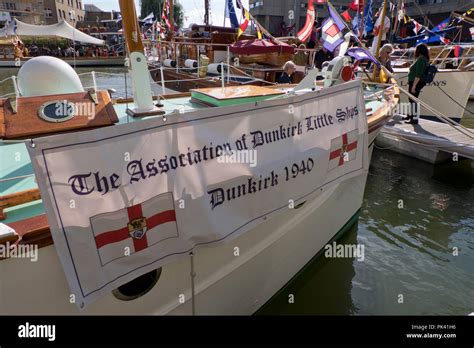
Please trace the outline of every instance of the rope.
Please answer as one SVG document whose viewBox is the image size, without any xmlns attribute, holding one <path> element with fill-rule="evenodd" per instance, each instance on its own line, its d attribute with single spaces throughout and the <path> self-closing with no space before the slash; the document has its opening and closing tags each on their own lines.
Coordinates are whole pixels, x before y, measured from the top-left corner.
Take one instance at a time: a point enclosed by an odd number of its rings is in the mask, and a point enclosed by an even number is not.
<svg viewBox="0 0 474 348">
<path fill-rule="evenodd" d="M 2 84 L 7 81 L 12 79 L 13 77 L 14 76 L 9 76 L 11 77 L 8 77 L 0 81 L 0 84 Z"/>
<path fill-rule="evenodd" d="M 196 274 L 194 268 L 194 253 L 192 252 L 190 252 L 190 258 L 191 270 L 190 274 L 191 280 L 191 292 L 192 312 L 193 317 L 196 313 L 195 306 L 195 284 L 194 280 L 196 276 Z"/>
<path fill-rule="evenodd" d="M 474 132 L 468 128 L 465 127 L 453 121 L 449 118 L 440 112 L 418 98 L 414 96 L 406 90 L 399 86 L 398 85 L 399 90 L 407 95 L 411 99 L 423 106 L 428 110 L 432 112 L 436 117 L 456 130 L 468 137 L 474 140 Z M 376 84 L 380 86 L 391 86 L 391 84 L 372 83 L 372 82 L 363 81 L 363 83 L 368 84 Z"/>
<path fill-rule="evenodd" d="M 474 113 L 470 110 L 465 107 L 464 107 L 452 97 L 445 91 L 439 86 L 435 86 L 437 87 L 450 99 L 456 104 L 460 107 L 465 111 L 469 112 L 472 115 L 474 115 Z"/>
<path fill-rule="evenodd" d="M 28 174 L 26 175 L 25 175 L 13 177 L 2 179 L 0 179 L 0 183 L 7 182 L 15 180 L 23 179 L 36 176 L 33 174 Z"/>
</svg>

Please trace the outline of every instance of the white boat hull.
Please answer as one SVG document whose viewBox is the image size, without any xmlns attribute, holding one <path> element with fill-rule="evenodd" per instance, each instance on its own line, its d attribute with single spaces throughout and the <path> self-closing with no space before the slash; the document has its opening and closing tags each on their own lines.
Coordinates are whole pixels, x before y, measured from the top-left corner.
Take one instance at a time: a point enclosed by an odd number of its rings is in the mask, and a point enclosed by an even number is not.
<svg viewBox="0 0 474 348">
<path fill-rule="evenodd" d="M 367 174 L 365 173 L 312 195 L 301 208 L 287 211 L 229 243 L 216 246 L 201 247 L 196 250 L 194 256 L 195 288 L 195 314 L 251 314 L 258 310 L 331 240 L 355 215 L 361 207 Z M 37 262 L 32 262 L 28 259 L 8 259 L 0 262 L 0 274 L 9 274 L 13 281 L 0 282 L 0 306 L 3 315 L 22 314 L 49 314 L 74 315 L 79 313 L 75 304 L 70 302 L 70 292 L 54 246 L 40 248 Z M 86 315 L 113 314 L 179 314 L 192 315 L 190 258 L 183 258 L 163 267 L 161 277 L 152 290 L 140 298 L 130 301 L 121 301 L 111 294 L 99 300 L 81 313 Z M 369 144 L 374 139 L 375 133 L 369 137 Z M 239 251 L 239 256 L 235 255 L 236 247 Z"/>
<path fill-rule="evenodd" d="M 462 118 L 465 112 L 465 108 L 469 99 L 474 81 L 474 71 L 444 70 L 439 70 L 433 83 L 424 87 L 420 95 L 420 99 L 446 116 L 458 120 Z M 408 91 L 408 68 L 404 69 L 395 69 L 395 76 L 400 86 Z M 421 111 L 421 116 L 426 118 L 437 119 L 435 115 L 422 106 Z M 409 98 L 402 92 L 400 102 L 407 103 Z"/>
</svg>

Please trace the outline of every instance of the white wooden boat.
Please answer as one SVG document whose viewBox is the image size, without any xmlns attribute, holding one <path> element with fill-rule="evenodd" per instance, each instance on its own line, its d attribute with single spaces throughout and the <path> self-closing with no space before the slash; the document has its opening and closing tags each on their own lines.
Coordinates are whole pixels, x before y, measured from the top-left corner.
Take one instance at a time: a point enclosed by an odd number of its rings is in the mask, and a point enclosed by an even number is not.
<svg viewBox="0 0 474 348">
<path fill-rule="evenodd" d="M 291 280 L 329 242 L 355 223 L 361 206 L 375 137 L 389 118 L 399 99 L 396 87 L 376 86 L 364 91 L 361 81 L 343 82 L 337 78 L 340 71 L 332 70 L 330 87 L 296 88 L 282 86 L 278 88 L 236 87 L 212 89 L 166 97 L 160 110 L 154 106 L 149 88 L 146 61 L 139 42 L 130 40 L 138 29 L 133 2 L 120 1 L 132 64 L 135 95 L 133 100 L 111 102 L 106 91 L 80 92 L 59 95 L 28 96 L 30 91 L 43 91 L 55 87 L 22 82 L 21 71 L 18 81 L 24 93 L 10 109 L 5 109 L 0 156 L 10 160 L 0 173 L 0 203 L 6 218 L 2 222 L 16 231 L 0 235 L 0 246 L 12 242 L 38 248 L 37 259 L 8 257 L 0 262 L 0 314 L 26 314 L 252 314 Z M 256 170 L 246 166 L 217 166 L 215 159 L 190 177 L 165 174 L 158 183 L 141 190 L 131 186 L 110 193 L 132 195 L 141 202 L 142 195 L 151 195 L 161 184 L 183 182 L 187 192 L 173 189 L 176 204 L 187 195 L 193 198 L 189 204 L 207 199 L 207 193 L 197 191 L 198 179 L 227 184 L 239 179 L 241 174 L 254 175 L 280 161 L 295 161 L 303 156 L 319 158 L 314 165 L 320 175 L 309 180 L 299 177 L 298 194 L 275 187 L 241 205 L 235 203 L 234 209 L 217 207 L 223 215 L 219 217 L 203 211 L 176 211 L 176 223 L 184 235 L 186 226 L 196 229 L 191 250 L 169 260 L 145 265 L 141 276 L 122 274 L 99 290 L 100 295 L 86 305 L 75 300 L 74 279 L 81 281 L 80 268 L 74 273 L 65 257 L 66 250 L 81 250 L 76 256 L 87 262 L 98 257 L 86 245 L 79 243 L 63 244 L 60 223 L 68 230 L 77 228 L 83 219 L 92 223 L 84 205 L 70 224 L 60 211 L 66 206 L 60 202 L 55 213 L 51 192 L 64 186 L 54 178 L 48 183 L 43 177 L 42 161 L 35 156 L 41 152 L 48 156 L 45 146 L 76 148 L 84 154 L 71 161 L 53 161 L 60 166 L 46 170 L 53 175 L 65 173 L 80 163 L 103 163 L 107 169 L 123 163 L 112 159 L 117 155 L 123 156 L 121 146 L 129 142 L 132 149 L 138 146 L 142 155 L 153 155 L 168 146 L 179 149 L 195 138 L 200 141 L 216 138 L 216 126 L 232 129 L 223 137 L 229 139 L 249 124 L 271 131 L 281 116 L 291 124 L 295 120 L 314 121 L 310 125 L 319 135 L 305 138 L 293 135 L 273 151 L 262 152 Z M 63 125 L 43 119 L 48 117 L 45 100 L 79 98 L 96 99 L 99 111 L 90 120 L 70 118 Z M 216 235 L 236 224 L 246 232 L 220 243 L 198 230 L 209 222 Z M 100 207 L 121 202 L 98 195 L 88 203 L 102 201 Z M 16 124 L 9 113 L 14 109 L 29 123 Z M 146 139 L 158 134 L 167 139 L 163 147 Z M 73 74 L 63 78 L 71 83 L 62 88 L 73 88 L 78 80 Z M 97 129 L 80 128 L 113 123 L 118 115 L 118 125 Z M 129 230 L 135 243 L 137 231 L 145 234 L 143 224 L 141 228 Z M 145 262 L 137 252 L 126 262 Z M 110 147 L 101 142 L 111 140 L 111 136 L 121 140 Z M 61 134 L 44 137 L 43 127 Z M 27 141 L 5 141 L 19 134 Z M 339 136 L 329 141 L 321 139 L 334 132 Z M 285 148 L 295 152 L 289 159 L 283 155 Z M 41 120 L 36 116 L 39 106 L 44 112 Z M 191 214 L 196 220 L 186 221 L 185 214 Z M 76 231 L 73 238 L 89 235 Z M 359 126 L 347 134 L 354 121 Z M 350 110 L 344 108 L 349 104 L 358 106 Z M 288 200 L 294 194 L 293 208 Z M 145 140 L 147 151 L 139 144 Z M 203 106 L 214 102 L 218 107 Z M 109 269 L 98 278 L 108 276 Z M 12 160 L 19 155 L 24 161 Z M 132 114 L 143 117 L 131 119 Z M 241 224 L 248 217 L 254 219 Z M 27 150 L 34 156 L 31 160 Z"/>
</svg>

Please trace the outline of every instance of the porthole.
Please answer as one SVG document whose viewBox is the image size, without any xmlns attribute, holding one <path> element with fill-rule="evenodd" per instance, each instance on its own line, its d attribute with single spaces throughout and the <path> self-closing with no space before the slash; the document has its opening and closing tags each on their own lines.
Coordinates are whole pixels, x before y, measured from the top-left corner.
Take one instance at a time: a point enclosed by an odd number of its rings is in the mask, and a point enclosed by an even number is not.
<svg viewBox="0 0 474 348">
<path fill-rule="evenodd" d="M 113 290 L 112 292 L 115 297 L 123 301 L 129 301 L 134 300 L 144 295 L 150 291 L 154 287 L 158 281 L 161 275 L 161 268 L 155 270 L 138 277 L 131 281 Z"/>
<path fill-rule="evenodd" d="M 298 209 L 302 207 L 303 207 L 303 205 L 307 202 L 305 201 L 301 203 L 300 203 L 294 207 L 294 209 Z"/>
</svg>

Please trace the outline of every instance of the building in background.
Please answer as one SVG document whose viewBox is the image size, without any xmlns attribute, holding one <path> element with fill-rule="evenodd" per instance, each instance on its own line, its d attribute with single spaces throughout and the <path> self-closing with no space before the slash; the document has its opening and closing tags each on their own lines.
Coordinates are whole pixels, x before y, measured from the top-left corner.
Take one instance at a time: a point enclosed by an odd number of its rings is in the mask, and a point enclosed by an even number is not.
<svg viewBox="0 0 474 348">
<path fill-rule="evenodd" d="M 8 1 L 0 1 L 0 21 L 2 25 L 6 22 L 14 18 L 17 18 L 23 22 L 31 24 L 43 24 L 45 16 L 43 0 L 12 0 Z"/>
<path fill-rule="evenodd" d="M 104 11 L 95 5 L 91 4 L 85 4 L 84 7 L 85 13 L 84 20 L 78 23 L 77 27 L 89 33 L 105 32 L 110 33 L 117 33 L 121 28 L 121 22 L 122 21 L 118 20 L 120 13 L 115 11 L 107 12 L 109 11 Z"/>
<path fill-rule="evenodd" d="M 44 2 L 44 10 L 45 24 L 53 24 L 64 20 L 70 23 L 71 25 L 76 26 L 77 23 L 84 21 L 85 16 L 85 12 L 83 8 L 82 0 L 37 0 Z"/>
<path fill-rule="evenodd" d="M 75 26 L 79 22 L 84 20 L 85 13 L 83 9 L 82 0 L 16 0 L 2 1 L 0 0 L 0 22 L 5 22 L 14 18 L 26 23 L 38 25 L 47 24 L 53 24 L 58 22 L 64 20 Z"/>
<path fill-rule="evenodd" d="M 303 27 L 306 19 L 307 4 L 308 0 L 249 0 L 249 10 L 254 17 L 266 28 L 272 33 L 277 35 L 283 23 L 287 26 L 295 25 L 293 34 Z M 432 23 L 436 24 L 449 16 L 454 11 L 463 13 L 472 6 L 472 0 L 404 0 L 407 15 L 418 20 L 426 24 Z M 331 2 L 335 8 L 341 12 L 347 9 L 352 0 L 332 0 Z M 327 6 L 319 4 L 315 2 L 315 7 L 319 21 L 327 17 Z M 383 0 L 375 0 L 373 7 L 374 13 L 383 5 Z"/>
</svg>

